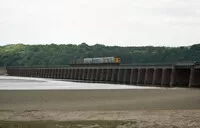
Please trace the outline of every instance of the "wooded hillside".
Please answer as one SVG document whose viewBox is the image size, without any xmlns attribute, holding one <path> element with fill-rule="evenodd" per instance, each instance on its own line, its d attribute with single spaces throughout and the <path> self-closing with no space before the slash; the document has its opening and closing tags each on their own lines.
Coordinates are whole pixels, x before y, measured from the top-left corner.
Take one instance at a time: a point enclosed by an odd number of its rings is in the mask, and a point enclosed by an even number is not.
<svg viewBox="0 0 200 128">
<path fill-rule="evenodd" d="M 189 47 L 155 47 L 151 46 L 139 47 L 130 47 L 108 46 L 98 44 L 90 46 L 85 43 L 78 45 L 66 44 L 68 45 L 58 45 L 54 44 L 48 45 L 33 45 L 15 44 L 3 46 L 0 46 L 0 66 L 45 66 L 62 65 L 66 65 L 74 59 L 90 57 L 98 57 L 113 56 L 117 56 L 121 58 L 123 64 L 127 64 L 144 63 L 142 64 L 149 63 L 170 63 L 190 61 L 200 61 L 200 44 L 193 45 Z"/>
</svg>

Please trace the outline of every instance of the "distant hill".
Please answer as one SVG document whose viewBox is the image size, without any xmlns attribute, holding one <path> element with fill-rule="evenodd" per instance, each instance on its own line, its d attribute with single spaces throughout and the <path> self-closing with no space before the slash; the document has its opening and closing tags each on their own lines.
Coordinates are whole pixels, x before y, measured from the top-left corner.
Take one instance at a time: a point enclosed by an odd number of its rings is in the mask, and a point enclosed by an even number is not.
<svg viewBox="0 0 200 128">
<path fill-rule="evenodd" d="M 75 59 L 89 57 L 99 57 L 112 56 L 116 56 L 121 57 L 122 63 L 126 64 L 149 63 L 170 63 L 186 61 L 200 61 L 200 44 L 193 45 L 188 47 L 155 47 L 151 46 L 137 47 L 129 47 L 111 46 L 107 46 L 99 44 L 94 45 L 90 46 L 85 43 L 78 45 L 66 44 L 68 45 L 58 45 L 54 44 L 48 45 L 33 45 L 15 44 L 3 46 L 0 46 L 0 66 L 45 66 L 62 65 L 66 65 L 70 62 Z"/>
</svg>

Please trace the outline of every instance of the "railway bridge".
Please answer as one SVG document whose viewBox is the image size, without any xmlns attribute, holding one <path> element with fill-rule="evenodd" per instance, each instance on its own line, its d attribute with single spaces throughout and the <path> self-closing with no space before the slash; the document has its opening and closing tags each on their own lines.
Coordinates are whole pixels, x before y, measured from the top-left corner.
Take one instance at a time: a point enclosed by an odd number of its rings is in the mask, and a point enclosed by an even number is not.
<svg viewBox="0 0 200 128">
<path fill-rule="evenodd" d="M 12 76 L 35 77 L 43 78 L 64 79 L 70 79 L 79 81 L 94 82 L 98 82 L 118 84 L 136 85 L 143 86 L 149 86 L 172 87 L 189 87 L 200 88 L 200 63 L 195 62 L 193 63 L 187 63 L 165 64 L 160 64 L 138 65 L 118 65 L 112 66 L 114 65 L 94 66 L 96 65 L 90 66 L 73 66 L 56 68 L 22 67 L 7 67 L 7 71 L 8 75 Z"/>
</svg>

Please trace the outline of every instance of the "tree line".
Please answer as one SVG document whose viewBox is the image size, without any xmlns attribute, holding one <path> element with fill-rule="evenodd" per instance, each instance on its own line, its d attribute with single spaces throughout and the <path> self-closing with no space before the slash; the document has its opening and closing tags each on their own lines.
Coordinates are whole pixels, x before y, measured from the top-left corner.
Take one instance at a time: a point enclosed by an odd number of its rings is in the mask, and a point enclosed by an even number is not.
<svg viewBox="0 0 200 128">
<path fill-rule="evenodd" d="M 191 46 L 173 47 L 155 47 L 151 46 L 137 47 L 129 47 L 111 46 L 107 46 L 100 44 L 90 45 L 85 44 L 87 43 L 83 43 L 79 45 L 68 44 L 64 45 L 65 44 L 59 45 L 54 44 L 46 45 L 33 45 L 15 44 L 0 46 L 0 66 L 49 66 L 64 65 L 68 65 L 72 60 L 77 59 L 95 57 L 101 57 L 116 56 L 121 58 L 121 63 L 126 64 L 137 64 L 160 63 L 166 63 L 187 62 L 200 61 L 200 44 L 196 44 Z"/>
</svg>

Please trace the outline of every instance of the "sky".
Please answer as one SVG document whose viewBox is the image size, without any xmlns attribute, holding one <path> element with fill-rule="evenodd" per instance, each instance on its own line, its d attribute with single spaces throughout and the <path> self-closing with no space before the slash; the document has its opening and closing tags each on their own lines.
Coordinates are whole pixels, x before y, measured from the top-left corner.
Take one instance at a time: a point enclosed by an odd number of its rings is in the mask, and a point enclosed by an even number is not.
<svg viewBox="0 0 200 128">
<path fill-rule="evenodd" d="M 80 44 L 84 42 L 90 45 L 101 44 L 112 46 L 114 45 L 125 46 L 185 46 L 200 43 L 200 0 L 0 0 L 0 45 L 21 43 L 28 44 L 52 44 L 50 43 L 59 44 Z"/>
</svg>

